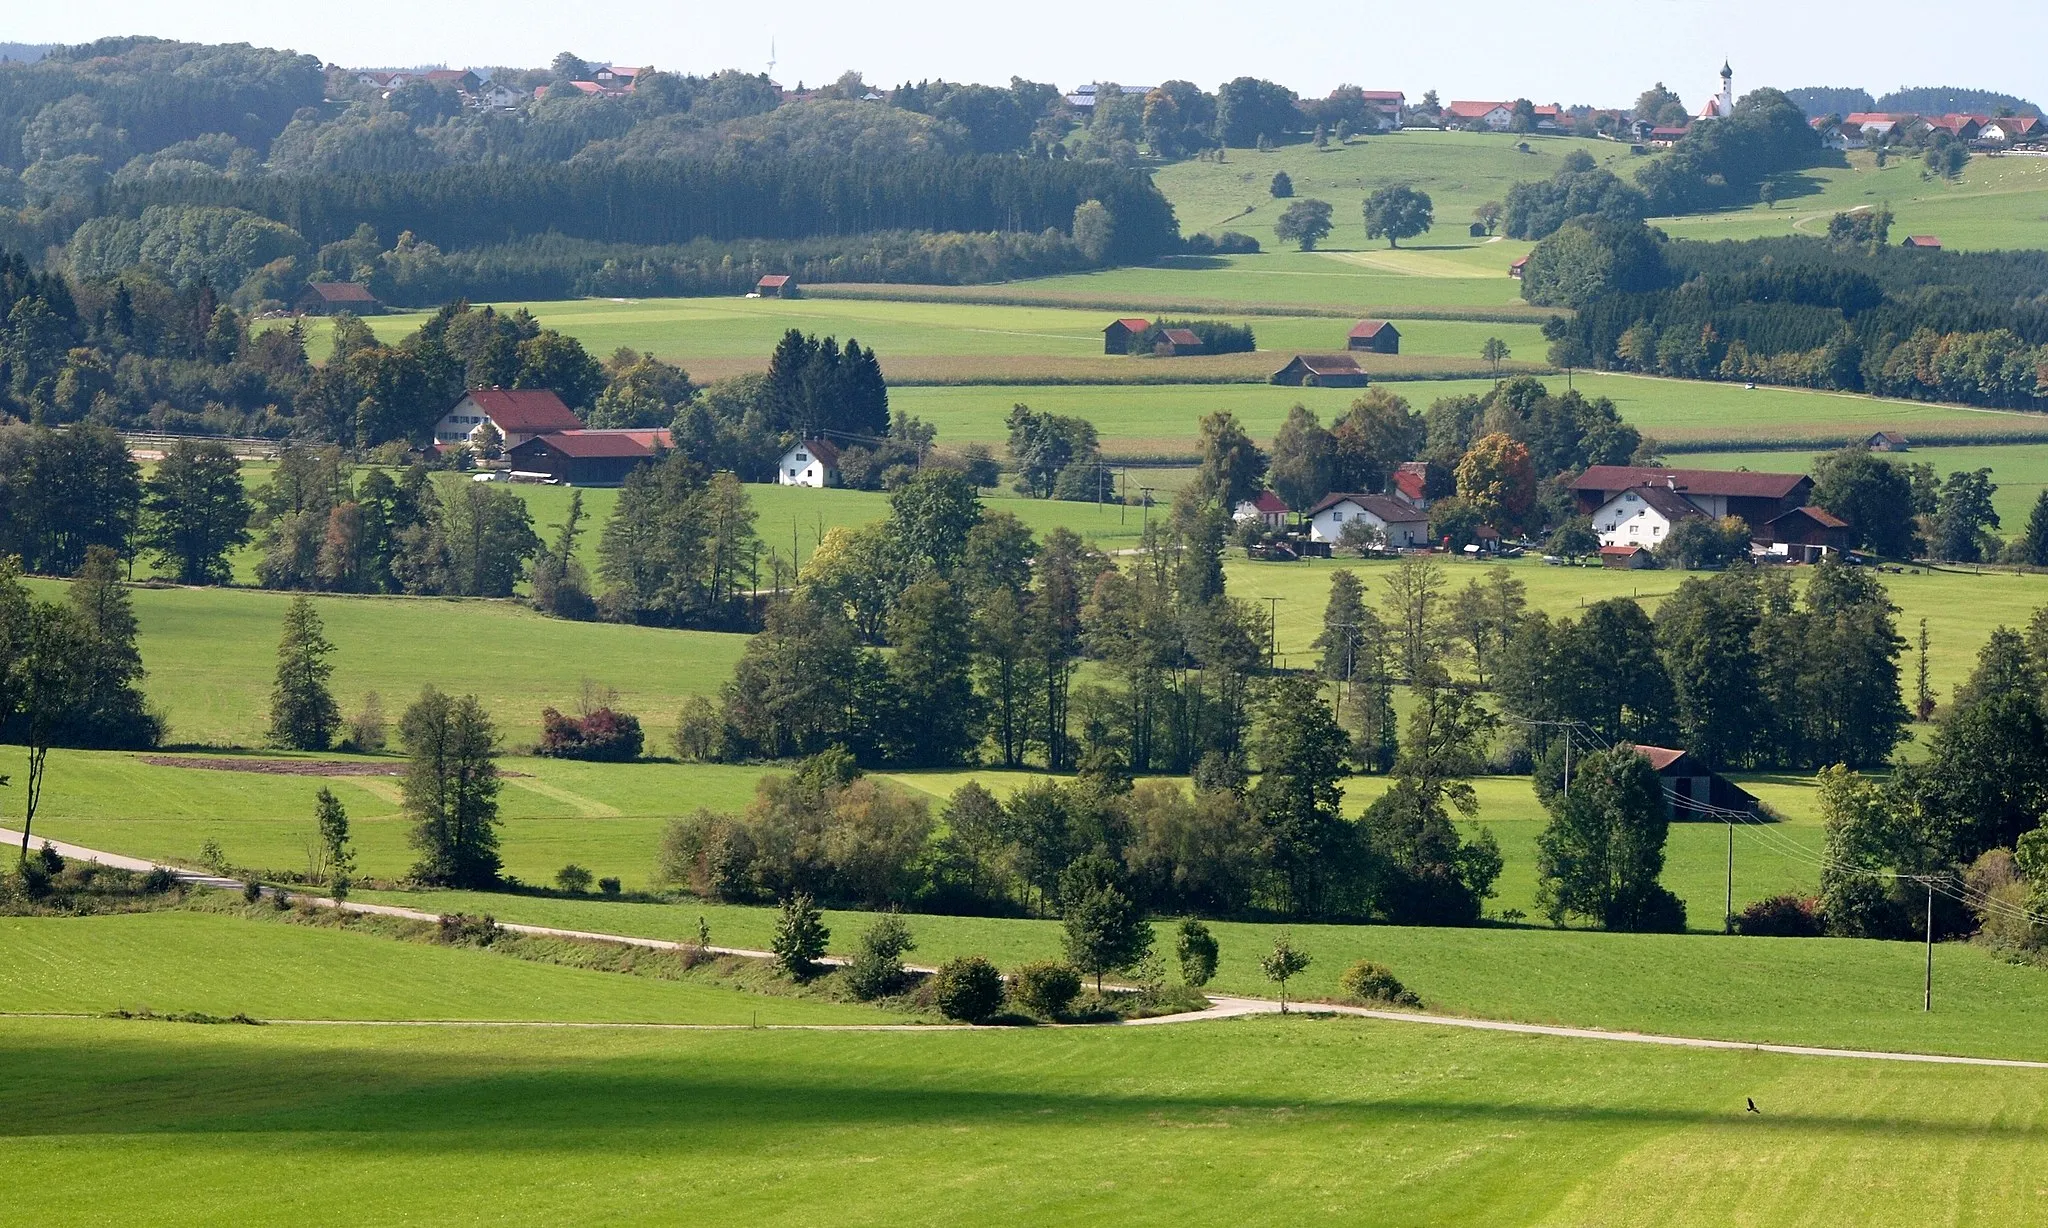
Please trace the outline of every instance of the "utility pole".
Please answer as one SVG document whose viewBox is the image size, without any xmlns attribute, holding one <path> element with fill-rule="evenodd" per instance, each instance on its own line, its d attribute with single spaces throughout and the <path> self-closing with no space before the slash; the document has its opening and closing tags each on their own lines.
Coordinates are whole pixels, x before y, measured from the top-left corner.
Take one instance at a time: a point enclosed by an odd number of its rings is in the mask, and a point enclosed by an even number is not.
<svg viewBox="0 0 2048 1228">
<path fill-rule="evenodd" d="M 1923 996 L 1923 1013 L 1931 1013 L 1933 957 L 1932 926 L 1932 905 L 1933 901 L 1932 876 L 1921 879 L 1927 890 L 1926 922 L 1925 973 Z"/>
<path fill-rule="evenodd" d="M 1275 662 L 1277 650 L 1277 602 L 1285 598 L 1274 596 L 1263 598 L 1269 602 L 1269 640 L 1268 669 L 1273 668 Z"/>
<path fill-rule="evenodd" d="M 1119 525 L 1121 526 L 1126 523 L 1127 500 L 1128 494 L 1128 465 L 1120 469 Z"/>
<path fill-rule="evenodd" d="M 1727 820 L 1727 887 L 1726 904 L 1724 912 L 1724 933 L 1732 933 L 1732 886 L 1733 864 L 1733 835 L 1734 827 L 1731 816 Z"/>
<path fill-rule="evenodd" d="M 1149 529 L 1149 512 L 1152 502 L 1151 497 L 1152 487 L 1140 485 L 1143 510 L 1143 528 Z"/>
<path fill-rule="evenodd" d="M 1565 747 L 1564 758 L 1564 770 L 1563 795 L 1568 800 L 1571 775 L 1572 731 L 1568 723 L 1564 728 Z"/>
</svg>

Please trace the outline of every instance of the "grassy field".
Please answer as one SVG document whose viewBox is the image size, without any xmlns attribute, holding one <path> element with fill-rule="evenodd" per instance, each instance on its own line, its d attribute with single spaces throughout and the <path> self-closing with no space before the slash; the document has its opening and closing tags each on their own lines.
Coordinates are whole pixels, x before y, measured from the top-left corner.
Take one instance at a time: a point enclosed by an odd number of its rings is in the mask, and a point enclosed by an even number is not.
<svg viewBox="0 0 2048 1228">
<path fill-rule="evenodd" d="M 1899 158 L 1880 171 L 1868 150 L 1846 154 L 1844 166 L 1817 168 L 1781 178 L 1777 206 L 1653 220 L 1675 238 L 1700 239 L 1748 238 L 1784 234 L 1823 235 L 1832 214 L 1856 208 L 1889 205 L 1895 215 L 1891 241 L 1898 242 L 1907 234 L 1935 234 L 1948 249 L 2035 248 L 2048 246 L 2048 158 L 2024 155 L 1974 156 L 1955 183 L 1928 177 L 1918 158 Z"/>
<path fill-rule="evenodd" d="M 2028 516 L 2043 490 L 2048 488 L 2048 444 L 2008 444 L 2000 445 L 1915 447 L 1909 452 L 1890 457 L 1901 464 L 1925 463 L 1933 466 L 1938 475 L 1989 467 L 1997 487 L 1992 502 L 2001 520 L 2000 535 L 2010 538 L 2024 530 Z M 1794 469 L 1810 471 L 1812 452 L 1765 451 L 1733 451 L 1675 456 L 1673 463 L 1706 468 Z"/>
<path fill-rule="evenodd" d="M 621 975 L 529 962 L 481 951 L 411 943 L 338 929 L 253 921 L 226 915 L 175 911 L 77 918 L 0 917 L 0 1000 L 9 1012 L 103 1013 L 123 1009 L 165 1013 L 201 1012 L 223 1017 L 239 1012 L 261 1019 L 626 1021 L 733 1025 L 896 1022 L 901 1018 L 862 1006 L 741 992 L 709 985 Z"/>
<path fill-rule="evenodd" d="M 18 1073 L 0 1086 L 0 1160 L 28 1189 L 94 1191 L 93 1198 L 44 1198 L 40 1223 L 99 1223 L 109 1200 L 150 1207 L 154 1223 L 212 1224 L 259 1206 L 286 1217 L 451 1223 L 701 1223 L 895 1225 L 1067 1223 L 1077 1224 L 1294 1223 L 1369 1215 L 1373 1224 L 1888 1225 L 2026 1223 L 2040 1208 L 2031 1166 L 2044 1126 L 2039 1072 L 1838 1064 L 1759 1054 L 1678 1051 L 1441 1031 L 1389 1023 L 1293 1019 L 1169 1028 L 836 1034 L 793 1032 L 672 1033 L 188 1027 L 141 1023 L 15 1020 L 0 1024 Z"/>
</svg>

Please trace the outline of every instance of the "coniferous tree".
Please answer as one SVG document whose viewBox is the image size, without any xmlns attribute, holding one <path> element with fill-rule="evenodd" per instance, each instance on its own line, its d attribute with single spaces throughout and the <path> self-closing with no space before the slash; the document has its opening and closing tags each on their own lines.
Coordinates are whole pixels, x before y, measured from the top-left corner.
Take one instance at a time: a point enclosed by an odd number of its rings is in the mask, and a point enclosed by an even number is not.
<svg viewBox="0 0 2048 1228">
<path fill-rule="evenodd" d="M 585 620 L 595 617 L 597 607 L 589 592 L 587 573 L 576 556 L 576 545 L 582 531 L 583 508 L 581 490 L 573 491 L 569 509 L 552 545 L 541 547 L 531 568 L 532 597 L 535 608 L 556 617 Z"/>
<path fill-rule="evenodd" d="M 316 794 L 315 818 L 320 851 L 324 860 L 326 876 L 331 884 L 341 885 L 353 876 L 355 862 L 354 852 L 350 844 L 349 820 L 344 806 L 328 787 L 323 786 Z"/>
<path fill-rule="evenodd" d="M 239 462 L 224 443 L 179 440 L 169 449 L 143 488 L 142 543 L 159 564 L 173 569 L 179 583 L 198 585 L 226 583 L 231 577 L 228 553 L 249 541 L 248 524 L 252 510 L 242 485 Z"/>
<path fill-rule="evenodd" d="M 2037 567 L 2048 567 L 2048 490 L 2044 490 L 2038 497 L 2030 513 L 2024 535 L 2020 541 L 2021 561 Z"/>
<path fill-rule="evenodd" d="M 328 686 L 334 666 L 326 659 L 334 648 L 324 635 L 324 627 L 309 597 L 296 596 L 287 607 L 271 701 L 270 738 L 279 747 L 302 750 L 327 750 L 341 721 L 340 712 Z"/>
<path fill-rule="evenodd" d="M 140 686 L 145 672 L 137 645 L 138 624 L 125 586 L 120 579 L 120 561 L 111 548 L 96 544 L 88 549 L 85 561 L 68 590 L 68 601 L 89 650 L 81 665 L 78 693 L 74 699 L 67 740 L 76 745 L 112 748 L 154 746 L 162 736 L 161 721 L 148 711 Z"/>
<path fill-rule="evenodd" d="M 416 880 L 431 885 L 477 889 L 496 885 L 499 875 L 497 795 L 502 786 L 495 760 L 497 738 L 494 725 L 474 695 L 454 699 L 429 686 L 400 720 L 400 738 L 410 761 L 402 784 L 405 810 L 414 823 L 412 845 L 422 854 L 411 873 Z"/>
</svg>

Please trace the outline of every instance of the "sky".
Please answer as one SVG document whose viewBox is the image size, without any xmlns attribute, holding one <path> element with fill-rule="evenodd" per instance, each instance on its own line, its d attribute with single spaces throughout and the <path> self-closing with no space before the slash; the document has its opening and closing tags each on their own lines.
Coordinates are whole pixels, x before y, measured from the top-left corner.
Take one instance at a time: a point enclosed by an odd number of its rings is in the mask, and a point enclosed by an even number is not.
<svg viewBox="0 0 2048 1228">
<path fill-rule="evenodd" d="M 777 0 L 771 3 L 693 0 L 466 0 L 350 0 L 346 4 L 224 3 L 219 0 L 68 0 L 67 4 L 19 5 L 0 20 L 0 41 L 73 43 L 118 33 L 287 47 L 352 67 L 542 65 L 563 49 L 585 58 L 701 74 L 730 67 L 764 71 L 774 44 L 774 78 L 786 85 L 827 81 L 852 67 L 878 86 L 925 78 L 1006 83 L 1012 75 L 1068 86 L 1098 80 L 1147 85 L 1179 77 L 1210 88 L 1240 74 L 1267 77 L 1314 97 L 1341 83 L 1452 97 L 1622 106 L 1660 80 L 1693 106 L 1714 90 L 1724 57 L 1735 69 L 1738 94 L 1756 86 L 1861 86 L 1876 95 L 1901 85 L 1948 85 L 1991 89 L 2048 101 L 2048 61 L 2032 38 L 1981 36 L 1976 23 L 1940 21 L 1930 38 L 1900 36 L 1926 22 L 1926 6 L 1901 0 L 1871 0 L 1849 7 L 1796 0 L 1560 0 L 1533 6 L 1376 3 L 1286 7 L 1204 0 L 1115 9 L 1096 0 L 1045 0 L 1029 5 L 966 4 L 958 0 Z"/>
</svg>

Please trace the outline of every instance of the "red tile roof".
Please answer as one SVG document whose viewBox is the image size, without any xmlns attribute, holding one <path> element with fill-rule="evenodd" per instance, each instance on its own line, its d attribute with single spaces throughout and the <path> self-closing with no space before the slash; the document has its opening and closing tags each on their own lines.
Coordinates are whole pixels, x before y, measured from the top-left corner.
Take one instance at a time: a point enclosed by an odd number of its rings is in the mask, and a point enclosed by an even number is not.
<svg viewBox="0 0 2048 1228">
<path fill-rule="evenodd" d="M 1371 101 L 1401 101 L 1405 99 L 1405 92 L 1397 90 L 1361 90 L 1360 95 L 1363 99 Z"/>
<path fill-rule="evenodd" d="M 1656 771 L 1662 771 L 1687 754 L 1684 750 L 1678 749 L 1638 745 L 1636 749 L 1650 764 Z"/>
<path fill-rule="evenodd" d="M 577 458 L 652 457 L 658 449 L 672 446 L 669 432 L 662 430 L 566 430 L 539 435 L 511 450 L 516 453 L 526 450 L 539 451 L 541 445 L 567 456 Z"/>
<path fill-rule="evenodd" d="M 1267 514 L 1284 514 L 1291 511 L 1289 505 L 1273 491 L 1266 489 L 1259 492 L 1255 497 L 1248 501 L 1256 511 Z"/>
<path fill-rule="evenodd" d="M 1614 499 L 1633 494 L 1667 520 L 1673 522 L 1704 515 L 1698 507 L 1686 499 L 1683 494 L 1664 485 L 1646 484 L 1615 494 Z"/>
<path fill-rule="evenodd" d="M 1391 485 L 1411 502 L 1419 504 L 1426 495 L 1427 479 L 1427 465 L 1422 462 L 1403 462 L 1391 476 Z"/>
<path fill-rule="evenodd" d="M 307 287 L 325 301 L 332 303 L 368 303 L 373 304 L 377 302 L 371 292 L 363 285 L 351 282 L 312 282 Z"/>
<path fill-rule="evenodd" d="M 1674 483 L 1681 494 L 1746 498 L 1785 498 L 1810 479 L 1802 474 L 1656 468 L 1625 466 L 1592 466 L 1573 481 L 1569 488 L 1575 491 L 1614 493 L 1654 484 L 1669 489 Z"/>
<path fill-rule="evenodd" d="M 1296 356 L 1293 362 L 1299 362 L 1310 372 L 1317 375 L 1349 375 L 1362 373 L 1363 369 L 1356 360 L 1347 354 L 1331 355 L 1319 355 L 1304 354 Z"/>
<path fill-rule="evenodd" d="M 583 424 L 553 391 L 542 389 L 514 390 L 494 388 L 473 390 L 466 394 L 502 431 L 524 434 L 541 434 L 582 429 Z"/>
<path fill-rule="evenodd" d="M 790 275 L 765 275 L 757 282 L 757 288 L 771 288 L 778 289 L 784 287 L 791 279 Z"/>
<path fill-rule="evenodd" d="M 1409 504 L 1385 495 L 1337 492 L 1328 495 L 1310 510 L 1309 515 L 1314 516 L 1340 503 L 1349 502 L 1389 523 L 1425 523 L 1428 515 Z"/>
<path fill-rule="evenodd" d="M 1938 236 L 1930 235 L 1912 235 L 1905 240 L 1904 246 L 1923 248 L 1939 249 L 1942 245 Z"/>
<path fill-rule="evenodd" d="M 1104 328 L 1120 325 L 1133 333 L 1141 333 L 1150 328 L 1150 322 L 1144 318 L 1127 317 L 1114 320 L 1111 325 Z"/>
<path fill-rule="evenodd" d="M 808 439 L 800 441 L 797 446 L 808 451 L 829 467 L 836 467 L 840 456 L 840 450 L 838 446 L 826 440 L 820 439 Z"/>
<path fill-rule="evenodd" d="M 1203 344 L 1201 338 L 1191 330 L 1182 328 L 1173 328 L 1162 330 L 1162 337 L 1172 345 L 1198 347 Z"/>
<path fill-rule="evenodd" d="M 1452 101 L 1442 108 L 1444 113 L 1458 118 L 1477 119 L 1482 117 L 1496 109 L 1505 108 L 1512 109 L 1512 104 L 1504 101 L 1461 101 Z"/>
<path fill-rule="evenodd" d="M 1371 338 L 1376 336 L 1381 330 L 1392 327 L 1389 322 L 1377 320 L 1363 320 L 1354 326 L 1349 335 L 1356 338 Z"/>
</svg>

